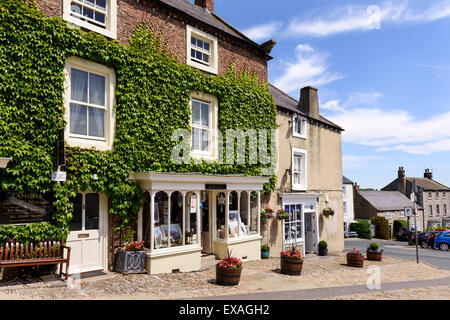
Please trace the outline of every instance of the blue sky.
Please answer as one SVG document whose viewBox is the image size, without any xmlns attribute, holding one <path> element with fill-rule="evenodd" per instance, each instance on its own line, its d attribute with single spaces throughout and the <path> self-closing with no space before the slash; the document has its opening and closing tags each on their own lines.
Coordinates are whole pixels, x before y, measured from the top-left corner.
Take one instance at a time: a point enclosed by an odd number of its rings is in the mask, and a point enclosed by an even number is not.
<svg viewBox="0 0 450 320">
<path fill-rule="evenodd" d="M 269 81 L 298 99 L 300 88 L 309 85 L 319 88 L 320 113 L 345 128 L 343 135 L 343 173 L 350 179 L 364 187 L 381 188 L 397 177 L 398 166 L 404 166 L 407 176 L 422 176 L 425 168 L 432 168 L 434 179 L 450 187 L 450 0 L 345 1 L 317 0 L 311 1 L 285 0 L 276 2 L 268 0 L 215 0 L 215 12 L 260 44 L 270 38 L 278 41 L 272 52 L 274 59 L 269 62 Z"/>
</svg>

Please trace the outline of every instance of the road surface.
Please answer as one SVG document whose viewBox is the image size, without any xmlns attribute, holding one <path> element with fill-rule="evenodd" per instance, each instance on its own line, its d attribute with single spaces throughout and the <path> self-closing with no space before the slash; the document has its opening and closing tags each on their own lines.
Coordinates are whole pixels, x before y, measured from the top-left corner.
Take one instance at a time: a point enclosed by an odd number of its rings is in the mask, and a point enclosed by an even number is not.
<svg viewBox="0 0 450 320">
<path fill-rule="evenodd" d="M 355 248 L 364 254 L 370 242 L 377 242 L 383 249 L 383 255 L 414 260 L 416 259 L 416 250 L 414 246 L 408 246 L 408 243 L 403 241 L 388 241 L 376 239 L 369 240 L 357 239 L 345 239 L 345 252 Z M 443 251 L 431 249 L 424 249 L 419 246 L 419 261 L 423 261 L 438 267 L 441 268 L 450 269 L 450 251 L 443 252 Z"/>
</svg>

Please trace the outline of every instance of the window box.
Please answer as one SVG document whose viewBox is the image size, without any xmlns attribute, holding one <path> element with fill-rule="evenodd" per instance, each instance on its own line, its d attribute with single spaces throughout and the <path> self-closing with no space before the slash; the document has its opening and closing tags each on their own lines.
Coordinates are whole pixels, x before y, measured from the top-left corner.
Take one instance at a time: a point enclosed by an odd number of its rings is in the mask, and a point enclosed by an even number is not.
<svg viewBox="0 0 450 320">
<path fill-rule="evenodd" d="M 146 254 L 145 251 L 118 251 L 116 254 L 115 267 L 115 271 L 123 273 L 139 273 L 145 271 L 145 258 Z"/>
<path fill-rule="evenodd" d="M 70 23 L 83 28 L 103 35 L 110 38 L 115 39 L 117 38 L 117 0 L 63 0 L 63 19 Z"/>
</svg>

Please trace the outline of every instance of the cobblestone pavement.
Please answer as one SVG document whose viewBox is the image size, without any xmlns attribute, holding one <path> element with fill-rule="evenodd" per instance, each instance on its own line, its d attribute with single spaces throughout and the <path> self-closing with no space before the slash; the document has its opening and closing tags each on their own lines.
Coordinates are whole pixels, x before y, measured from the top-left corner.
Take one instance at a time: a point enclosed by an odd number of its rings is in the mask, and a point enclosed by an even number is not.
<svg viewBox="0 0 450 320">
<path fill-rule="evenodd" d="M 239 286 L 233 287 L 223 287 L 215 284 L 215 269 L 210 269 L 199 272 L 152 275 L 143 274 L 135 275 L 123 275 L 112 273 L 109 276 L 97 279 L 83 279 L 79 287 L 71 288 L 63 286 L 56 286 L 46 287 L 38 284 L 22 285 L 0 288 L 0 299 L 24 299 L 167 299 L 192 298 L 196 297 L 240 294 L 286 290 L 356 285 L 365 284 L 368 277 L 367 268 L 372 265 L 380 266 L 382 282 L 406 281 L 442 278 L 450 276 L 450 271 L 442 269 L 423 263 L 417 264 L 413 261 L 388 257 L 384 257 L 382 262 L 365 261 L 363 269 L 345 266 L 345 253 L 340 253 L 323 257 L 306 257 L 301 276 L 287 276 L 279 273 L 280 258 L 274 258 L 251 262 L 245 262 Z"/>
<path fill-rule="evenodd" d="M 399 289 L 401 290 L 384 291 L 382 290 L 375 293 L 353 295 L 349 296 L 342 296 L 325 298 L 315 299 L 313 300 L 450 300 L 450 286 L 436 286 L 434 287 L 421 288 Z"/>
</svg>

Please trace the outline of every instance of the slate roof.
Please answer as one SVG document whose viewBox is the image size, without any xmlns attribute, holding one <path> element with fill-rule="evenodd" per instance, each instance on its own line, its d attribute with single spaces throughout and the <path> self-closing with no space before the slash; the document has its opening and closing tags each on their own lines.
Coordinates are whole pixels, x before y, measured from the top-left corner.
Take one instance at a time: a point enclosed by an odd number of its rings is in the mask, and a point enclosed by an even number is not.
<svg viewBox="0 0 450 320">
<path fill-rule="evenodd" d="M 415 177 L 417 187 L 419 187 L 425 190 L 430 190 L 434 191 L 441 190 L 450 190 L 450 188 L 449 188 L 442 184 L 434 180 L 426 178 L 419 178 Z M 406 179 L 412 183 L 412 182 L 414 178 L 412 177 L 406 177 Z"/>
<path fill-rule="evenodd" d="M 406 207 L 412 207 L 412 203 L 409 198 L 404 195 L 398 191 L 360 191 L 359 194 L 366 200 L 378 211 L 402 210 Z"/>
<path fill-rule="evenodd" d="M 211 13 L 200 7 L 186 0 L 158 0 L 158 1 L 187 15 L 218 30 L 238 39 L 244 41 L 260 50 L 264 53 L 264 51 L 261 46 L 246 36 L 238 30 L 232 26 L 222 18 L 213 13 Z"/>
<path fill-rule="evenodd" d="M 275 102 L 278 107 L 294 112 L 309 118 L 316 120 L 341 131 L 345 130 L 341 128 L 341 127 L 320 115 L 320 119 L 315 119 L 309 116 L 308 112 L 298 107 L 298 101 L 271 84 L 269 84 L 270 93 L 273 97 Z"/>
<path fill-rule="evenodd" d="M 343 184 L 353 184 L 353 182 L 349 179 L 347 177 L 343 176 Z"/>
</svg>

